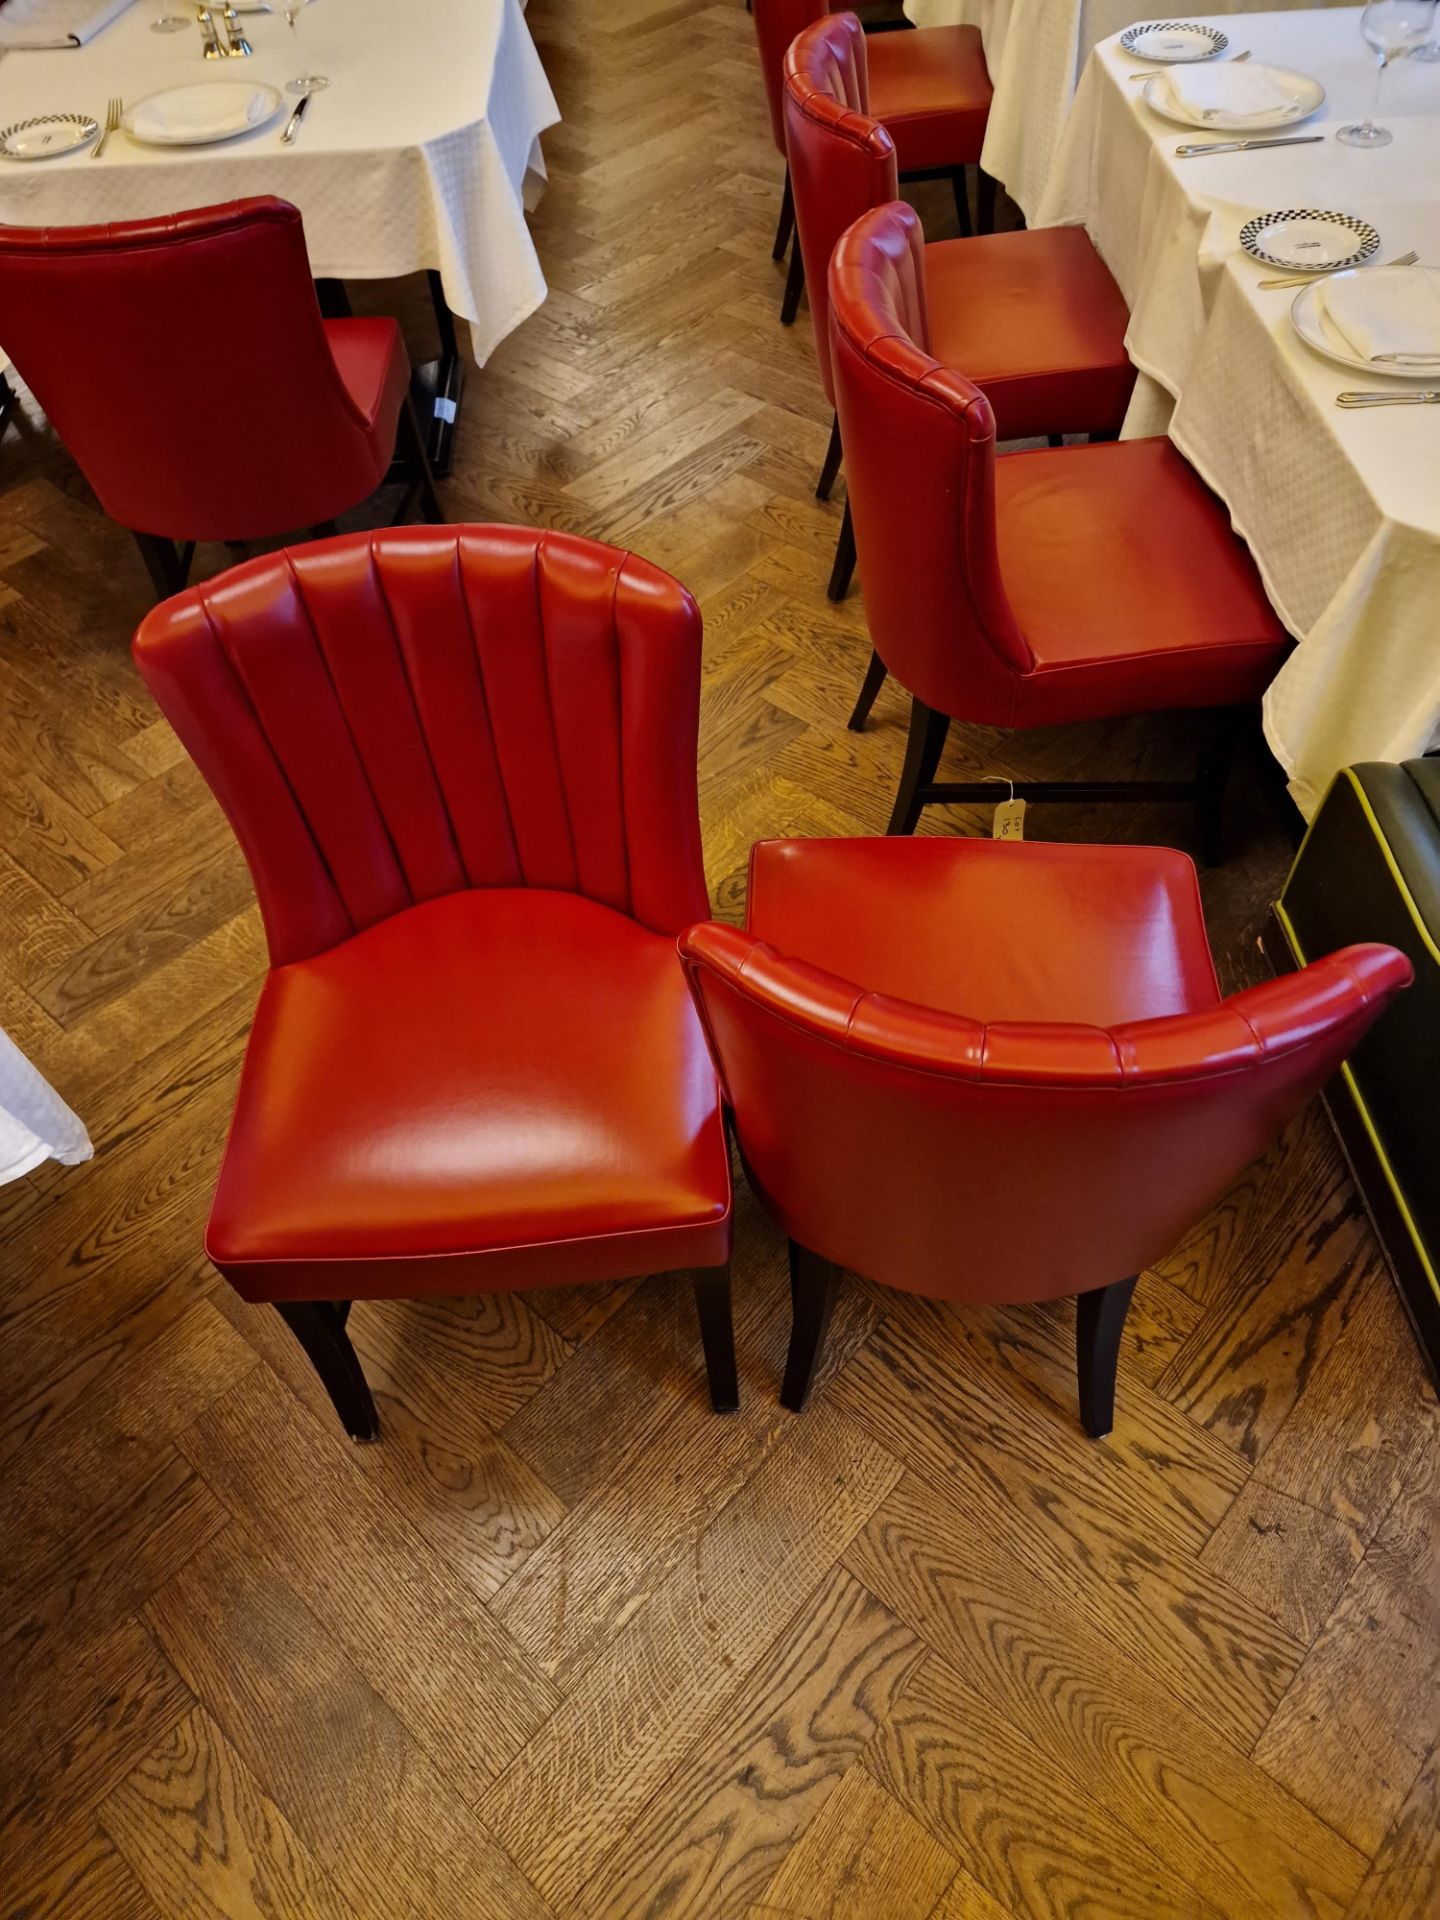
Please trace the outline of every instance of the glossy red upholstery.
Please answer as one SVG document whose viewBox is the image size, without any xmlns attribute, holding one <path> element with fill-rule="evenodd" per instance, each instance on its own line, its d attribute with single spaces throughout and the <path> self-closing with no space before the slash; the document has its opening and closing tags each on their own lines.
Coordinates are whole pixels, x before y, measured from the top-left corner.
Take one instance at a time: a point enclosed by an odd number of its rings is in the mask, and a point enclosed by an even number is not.
<svg viewBox="0 0 1440 1920">
<path fill-rule="evenodd" d="M 979 162 L 992 92 L 979 31 L 973 27 L 935 28 L 864 35 L 858 17 L 828 0 L 753 0 L 752 10 L 774 143 L 783 156 L 788 152 L 784 106 L 786 57 L 798 33 L 828 14 L 844 14 L 864 41 L 858 55 L 847 59 L 844 85 L 865 90 L 869 111 L 889 126 L 901 151 L 901 168 L 908 172 Z"/>
<path fill-rule="evenodd" d="M 350 535 L 252 561 L 155 609 L 135 639 L 139 669 L 222 804 L 247 855 L 273 958 L 255 1020 L 207 1241 L 213 1260 L 247 1299 L 287 1301 L 518 1288 L 724 1264 L 730 1240 L 729 1167 L 713 1070 L 674 955 L 675 933 L 706 910 L 695 791 L 700 622 L 693 600 L 670 578 L 637 558 L 567 535 L 485 526 Z"/>
<path fill-rule="evenodd" d="M 949 168 L 980 162 L 993 94 L 979 27 L 964 25 L 865 35 L 860 31 L 861 84 L 868 87 L 869 110 L 886 126 L 895 142 L 902 174 Z M 846 14 L 842 17 L 860 26 L 856 15 Z"/>
<path fill-rule="evenodd" d="M 752 13 L 767 104 L 775 145 L 783 157 L 786 153 L 786 135 L 784 115 L 784 62 L 791 43 L 802 29 L 829 11 L 828 0 L 753 0 Z"/>
<path fill-rule="evenodd" d="M 1215 985 L 1192 866 L 1183 854 L 1149 848 L 880 839 L 773 843 L 754 849 L 748 929 L 706 923 L 686 931 L 680 947 L 719 1069 L 748 1173 L 783 1231 L 819 1256 L 889 1286 L 936 1297 L 1018 1302 L 1105 1288 L 1159 1260 L 1335 1070 L 1412 971 L 1404 956 L 1384 946 L 1356 946 L 1224 1000 Z"/>
<path fill-rule="evenodd" d="M 926 288 L 928 256 L 915 213 L 898 201 L 862 216 L 841 239 L 830 267 L 830 340 L 836 400 L 871 638 L 881 660 L 928 708 L 978 722 L 1020 727 L 1165 707 L 1234 705 L 1259 697 L 1279 665 L 1287 644 L 1247 550 L 1231 531 L 1225 511 L 1166 440 L 1011 453 L 997 460 L 995 410 L 973 380 L 932 352 Z"/>
<path fill-rule="evenodd" d="M 163 217 L 104 226 L 37 229 L 0 227 L 0 297 L 6 349 L 112 518 L 131 530 L 180 542 L 261 538 L 328 521 L 373 493 L 390 466 L 410 377 L 399 326 L 390 319 L 321 320 L 298 210 L 276 198 L 255 198 Z"/>
<path fill-rule="evenodd" d="M 990 398 L 1001 440 L 1051 433 L 1118 432 L 1136 378 L 1123 343 L 1129 315 L 1113 279 L 1082 228 L 1060 228 L 977 236 L 924 248 L 924 280 L 914 294 L 932 350 L 944 363 L 961 368 Z M 833 403 L 828 314 L 828 269 L 836 244 L 856 219 L 898 197 L 897 126 L 860 110 L 834 87 L 852 85 L 853 16 L 838 16 L 802 33 L 789 54 L 786 83 L 791 177 L 822 380 Z M 883 41 L 926 36 L 901 34 L 860 37 L 873 69 Z"/>
</svg>

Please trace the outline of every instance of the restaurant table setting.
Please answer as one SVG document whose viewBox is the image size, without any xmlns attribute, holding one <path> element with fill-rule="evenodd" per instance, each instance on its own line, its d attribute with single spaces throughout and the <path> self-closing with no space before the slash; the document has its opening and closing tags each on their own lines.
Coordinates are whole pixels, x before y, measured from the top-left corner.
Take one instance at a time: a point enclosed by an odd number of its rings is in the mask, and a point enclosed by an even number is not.
<svg viewBox="0 0 1440 1920">
<path fill-rule="evenodd" d="M 315 277 L 342 281 L 438 270 L 448 310 L 468 321 L 477 362 L 541 303 L 547 290 L 524 216 L 544 177 L 538 136 L 560 117 L 518 0 L 285 0 L 200 8 L 177 0 L 7 0 L 0 17 L 0 221 L 27 226 L 87 224 L 151 217 L 258 194 L 277 194 L 300 207 Z M 53 43 L 35 50 L 30 33 L 50 33 Z"/>
<path fill-rule="evenodd" d="M 1094 46 L 1147 17 L 1139 0 L 905 0 L 905 14 L 918 27 L 972 23 L 980 28 L 995 92 L 982 157 L 983 168 L 1003 186 L 1032 221 L 1047 185 L 1051 163 L 1081 74 Z M 1231 23 L 1219 17 L 1246 12 L 1255 0 L 1224 0 L 1223 4 L 1205 7 L 1205 17 L 1215 16 L 1220 27 Z M 1280 0 L 1281 8 L 1314 8 L 1317 0 Z M 1326 6 L 1343 4 L 1343 0 L 1320 0 Z"/>
<path fill-rule="evenodd" d="M 1165 432 L 1226 502 L 1255 556 L 1275 608 L 1299 643 L 1265 696 L 1265 731 L 1307 818 L 1339 766 L 1363 760 L 1405 760 L 1440 744 L 1440 312 L 1440 65 L 1396 58 L 1387 69 L 1376 115 L 1377 53 L 1362 35 L 1360 7 L 1303 14 L 1276 12 L 1198 22 L 1225 34 L 1204 79 L 1143 61 L 1117 36 L 1096 51 L 1083 78 L 1036 224 L 1084 226 L 1121 287 L 1131 313 L 1125 346 L 1140 371 L 1124 437 Z M 1378 124 L 1387 142 L 1355 145 L 1338 136 Z"/>
</svg>

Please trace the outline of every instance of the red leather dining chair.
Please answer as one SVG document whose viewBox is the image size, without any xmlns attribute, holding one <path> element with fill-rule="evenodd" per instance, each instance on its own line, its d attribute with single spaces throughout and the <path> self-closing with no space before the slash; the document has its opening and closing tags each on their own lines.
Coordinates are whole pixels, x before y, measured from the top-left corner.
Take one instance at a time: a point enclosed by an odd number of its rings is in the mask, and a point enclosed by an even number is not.
<svg viewBox="0 0 1440 1920">
<path fill-rule="evenodd" d="M 833 64 L 828 76 L 829 91 L 840 89 L 849 107 L 884 122 L 894 139 L 901 176 L 910 182 L 945 177 L 951 181 L 962 234 L 972 231 L 965 168 L 973 163 L 977 171 L 977 222 L 984 232 L 994 227 L 995 183 L 979 166 L 993 92 L 978 27 L 968 25 L 866 34 L 856 13 L 828 8 L 825 0 L 755 0 L 754 15 L 773 133 L 788 166 L 780 226 L 791 198 L 795 162 L 790 150 L 790 123 L 785 103 L 792 46 L 798 34 L 822 28 L 822 42 Z M 813 306 L 817 285 L 823 298 L 824 266 L 805 245 L 803 226 L 799 227 L 801 246 L 793 253 L 781 315 L 783 324 L 792 324 L 808 275 Z M 847 23 L 835 36 L 823 36 L 826 16 Z M 774 258 L 784 252 L 778 230 Z"/>
<path fill-rule="evenodd" d="M 933 139 L 933 130 L 919 124 L 949 100 L 983 102 L 988 112 L 991 84 L 978 27 L 924 27 L 919 41 L 901 25 L 896 36 L 877 34 L 868 61 L 872 109 L 879 119 L 893 119 L 899 140 L 922 142 Z M 786 170 L 772 259 L 783 259 L 796 220 L 785 143 L 785 56 L 795 35 L 826 13 L 840 11 L 827 0 L 755 0 L 755 38 L 772 134 Z M 795 318 L 804 290 L 804 256 L 794 248 L 779 317 L 788 327 Z M 956 182 L 956 205 L 963 228 L 970 226 L 970 205 L 964 193 L 964 176 L 946 165 L 940 169 Z M 995 181 L 981 179 L 978 192 L 994 214 Z M 915 167 L 928 167 L 926 159 L 915 159 Z M 979 164 L 979 145 L 971 157 Z"/>
<path fill-rule="evenodd" d="M 0 226 L 0 297 L 6 349 L 111 518 L 133 531 L 159 596 L 181 589 L 197 541 L 264 539 L 305 527 L 329 531 L 336 516 L 363 501 L 384 479 L 397 453 L 408 488 L 397 517 L 405 517 L 417 495 L 425 520 L 443 519 L 409 393 L 410 365 L 397 321 L 385 317 L 326 320 L 320 316 L 299 211 L 278 198 L 259 197 L 153 219 L 90 227 L 29 229 Z"/>
<path fill-rule="evenodd" d="M 1086 1432 L 1097 1437 L 1112 1427 L 1118 1343 L 1137 1275 L 1164 1255 L 1334 1072 L 1413 971 L 1392 947 L 1356 945 L 1225 999 L 1216 983 L 1192 862 L 1179 852 L 1145 847 L 875 838 L 768 842 L 753 848 L 745 930 L 709 922 L 686 930 L 680 945 L 752 1187 L 790 1242 L 795 1319 L 781 1400 L 798 1411 L 811 1381 L 843 1268 L 898 1291 L 963 1302 L 1024 1303 L 1076 1295 L 1080 1409 Z"/>
<path fill-rule="evenodd" d="M 738 1404 L 729 1301 L 731 1181 L 716 1080 L 675 953 L 676 933 L 707 910 L 696 800 L 700 615 L 685 589 L 645 561 L 585 539 L 512 527 L 466 526 L 347 535 L 252 560 L 153 609 L 134 640 L 140 672 L 229 816 L 254 878 L 270 950 L 207 1234 L 208 1255 L 246 1301 L 274 1303 L 311 1358 L 350 1434 L 373 1439 L 379 1418 L 345 1326 L 350 1301 L 537 1288 L 692 1268 L 713 1405 Z"/>
<path fill-rule="evenodd" d="M 937 357 L 964 370 L 990 399 L 1001 440 L 1070 434 L 1118 437 L 1136 377 L 1123 343 L 1129 317 L 1122 295 L 1083 229 L 1062 227 L 936 242 L 924 248 L 924 284 L 914 292 Z M 898 197 L 895 131 L 857 104 L 866 46 L 853 15 L 842 13 L 800 33 L 787 55 L 785 112 L 800 244 L 809 265 L 810 304 L 822 385 L 834 406 L 826 277 L 835 246 L 856 218 Z M 829 589 L 831 600 L 844 598 L 855 562 L 853 528 L 848 501 Z M 816 494 L 827 499 L 840 465 L 842 441 L 837 417 Z"/>
<path fill-rule="evenodd" d="M 907 753 L 888 832 L 910 833 L 929 802 L 995 800 L 993 783 L 936 783 L 935 776 L 951 717 L 1002 727 L 1026 728 L 1180 707 L 1231 708 L 1260 698 L 1288 646 L 1248 551 L 1232 532 L 1226 511 L 1166 438 L 1014 452 L 997 459 L 995 408 L 963 371 L 935 357 L 926 313 L 927 250 L 913 211 L 895 202 L 860 218 L 836 247 L 829 278 L 831 363 L 874 658 L 851 725 L 861 724 L 887 668 L 913 697 Z M 1218 860 L 1226 756 L 1222 746 L 1204 753 L 1194 782 L 1015 783 L 1015 795 L 1034 800 L 1191 800 L 1208 858 Z"/>
</svg>

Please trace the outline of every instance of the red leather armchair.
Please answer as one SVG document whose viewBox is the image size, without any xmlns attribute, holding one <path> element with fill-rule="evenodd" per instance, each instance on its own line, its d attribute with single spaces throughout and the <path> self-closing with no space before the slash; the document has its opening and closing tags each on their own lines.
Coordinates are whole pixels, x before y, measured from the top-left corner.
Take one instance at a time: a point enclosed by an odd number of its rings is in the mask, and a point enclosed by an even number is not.
<svg viewBox="0 0 1440 1920">
<path fill-rule="evenodd" d="M 1354 945 L 1287 976 L 1222 999 L 1214 974 L 1192 863 L 1166 849 L 934 839 L 774 841 L 753 849 L 746 930 L 710 923 L 688 929 L 680 945 L 751 1183 L 790 1242 L 796 1313 L 782 1400 L 798 1410 L 808 1388 L 843 1267 L 886 1286 L 935 1298 L 1010 1303 L 1077 1295 L 1080 1409 L 1094 1437 L 1112 1426 L 1117 1351 L 1135 1277 L 1164 1254 L 1319 1089 L 1412 974 L 1409 960 L 1389 946 Z"/>
<path fill-rule="evenodd" d="M 410 366 L 398 323 L 388 318 L 321 319 L 298 210 L 269 196 L 110 226 L 33 229 L 0 226 L 0 296 L 6 348 L 111 517 L 135 534 L 158 595 L 181 589 L 196 541 L 261 539 L 328 524 L 376 490 L 398 452 L 408 487 L 398 518 L 417 497 L 428 522 L 443 519 L 409 394 Z"/>
<path fill-rule="evenodd" d="M 509 527 L 472 526 L 345 536 L 253 560 L 154 609 L 133 648 L 142 675 L 225 809 L 250 864 L 271 950 L 207 1234 L 207 1253 L 246 1301 L 275 1303 L 313 1360 L 352 1436 L 374 1438 L 378 1415 L 344 1327 L 350 1300 L 544 1287 L 692 1267 L 714 1405 L 733 1408 L 737 1391 L 729 1308 L 730 1174 L 716 1081 L 675 953 L 676 933 L 707 910 L 694 781 L 701 618 L 686 590 L 644 561 L 588 540 Z"/>
<path fill-rule="evenodd" d="M 1052 228 L 975 237 L 924 246 L 924 277 L 909 292 L 936 358 L 963 371 L 988 396 L 1001 440 L 1070 434 L 1117 438 L 1136 377 L 1123 344 L 1129 316 L 1119 289 L 1082 228 Z M 855 104 L 866 47 L 853 15 L 842 14 L 805 29 L 787 53 L 784 107 L 800 245 L 808 263 L 811 311 L 822 383 L 832 407 L 835 398 L 830 351 L 827 275 L 840 236 L 861 216 L 898 198 L 895 130 Z M 854 566 L 853 526 L 848 504 L 828 594 L 843 599 Z M 842 455 L 837 417 L 816 494 L 828 498 Z"/>
<path fill-rule="evenodd" d="M 977 219 L 983 232 L 994 227 L 995 183 L 979 166 L 993 92 L 979 30 L 973 25 L 866 34 L 856 13 L 828 9 L 822 0 L 756 0 L 754 12 L 776 145 L 787 157 L 787 196 L 794 183 L 793 118 L 785 102 L 797 60 L 813 85 L 855 114 L 884 123 L 894 142 L 901 177 L 910 180 L 950 178 L 962 234 L 972 232 L 965 169 L 971 163 L 977 168 Z M 806 242 L 804 224 L 798 224 L 800 244 L 793 256 L 780 318 L 792 324 L 808 277 L 812 304 L 821 297 L 828 255 Z M 795 42 L 803 30 L 806 51 L 797 53 Z M 784 252 L 777 235 L 776 259 Z"/>
<path fill-rule="evenodd" d="M 1006 727 L 1031 727 L 1177 707 L 1231 708 L 1260 698 L 1288 646 L 1248 551 L 1232 532 L 1227 512 L 1165 438 L 997 454 L 995 408 L 963 371 L 938 359 L 932 348 L 926 291 L 927 253 L 915 214 L 899 202 L 862 216 L 841 239 L 829 267 L 831 362 L 874 660 L 851 726 L 861 723 L 887 668 L 913 696 L 909 744 L 889 832 L 910 833 L 929 802 L 994 800 L 994 784 L 935 782 L 950 718 Z M 1016 783 L 1015 793 L 1033 800 L 1191 800 L 1208 858 L 1218 859 L 1226 755 L 1221 745 L 1207 753 L 1193 783 Z"/>
</svg>

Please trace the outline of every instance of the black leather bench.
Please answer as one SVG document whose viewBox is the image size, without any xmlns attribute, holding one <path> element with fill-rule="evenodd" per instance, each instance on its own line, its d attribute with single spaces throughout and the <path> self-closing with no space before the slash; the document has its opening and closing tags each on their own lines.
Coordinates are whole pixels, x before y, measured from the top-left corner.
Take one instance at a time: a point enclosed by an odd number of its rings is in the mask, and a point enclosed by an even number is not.
<svg viewBox="0 0 1440 1920">
<path fill-rule="evenodd" d="M 1399 997 L 1325 1092 L 1327 1108 L 1365 1199 L 1432 1371 L 1440 1385 L 1440 1026 L 1440 757 L 1432 756 L 1402 764 L 1366 763 L 1338 773 L 1312 821 L 1276 907 L 1272 959 L 1279 968 L 1299 964 L 1354 941 L 1384 941 L 1407 953 L 1415 969 L 1414 988 Z"/>
</svg>

